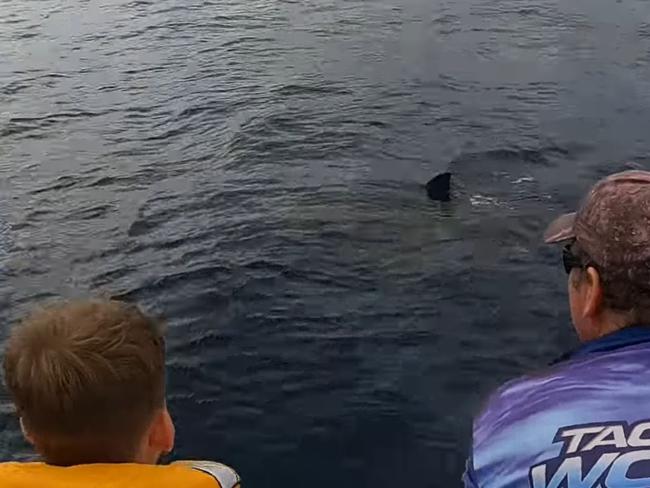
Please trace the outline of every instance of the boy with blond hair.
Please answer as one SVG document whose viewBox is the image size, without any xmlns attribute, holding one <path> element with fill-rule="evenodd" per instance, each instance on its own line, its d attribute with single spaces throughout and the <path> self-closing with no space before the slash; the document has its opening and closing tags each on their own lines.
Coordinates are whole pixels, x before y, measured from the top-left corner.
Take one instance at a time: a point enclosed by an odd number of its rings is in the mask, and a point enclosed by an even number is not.
<svg viewBox="0 0 650 488">
<path fill-rule="evenodd" d="M 165 402 L 165 355 L 164 340 L 160 323 L 143 314 L 137 306 L 116 301 L 90 300 L 53 305 L 36 312 L 15 327 L 5 345 L 3 365 L 6 386 L 14 403 L 24 435 L 42 458 L 42 463 L 0 463 L 0 480 L 3 488 L 32 486 L 55 487 L 76 487 L 155 486 L 159 488 L 234 488 L 239 486 L 239 477 L 231 468 L 214 462 L 185 462 L 164 466 L 157 465 L 162 455 L 169 453 L 174 445 L 175 429 Z"/>
</svg>

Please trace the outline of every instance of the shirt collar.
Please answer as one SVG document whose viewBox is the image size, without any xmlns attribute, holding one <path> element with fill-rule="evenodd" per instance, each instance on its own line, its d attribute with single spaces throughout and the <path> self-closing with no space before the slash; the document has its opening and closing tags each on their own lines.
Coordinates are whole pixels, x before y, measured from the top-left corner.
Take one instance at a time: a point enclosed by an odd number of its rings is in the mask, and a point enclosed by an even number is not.
<svg viewBox="0 0 650 488">
<path fill-rule="evenodd" d="M 643 343 L 650 342 L 650 325 L 639 325 L 627 327 L 594 340 L 586 342 L 572 351 L 565 354 L 558 358 L 554 363 L 569 359 L 581 358 L 596 353 L 605 352 Z"/>
</svg>

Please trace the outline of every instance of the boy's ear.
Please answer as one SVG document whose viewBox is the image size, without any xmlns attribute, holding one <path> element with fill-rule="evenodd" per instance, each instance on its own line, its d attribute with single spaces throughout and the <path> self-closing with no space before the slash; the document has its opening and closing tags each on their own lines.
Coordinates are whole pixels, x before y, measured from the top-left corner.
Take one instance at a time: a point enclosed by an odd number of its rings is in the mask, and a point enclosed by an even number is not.
<svg viewBox="0 0 650 488">
<path fill-rule="evenodd" d="M 29 444 L 34 445 L 34 441 L 32 436 L 30 434 L 26 427 L 22 417 L 20 417 L 19 420 L 21 431 L 25 439 Z"/>
<path fill-rule="evenodd" d="M 170 452 L 173 450 L 175 439 L 175 429 L 170 415 L 166 407 L 158 413 L 154 421 L 150 431 L 148 440 L 149 446 L 154 448 L 158 451 L 165 454 Z"/>
</svg>

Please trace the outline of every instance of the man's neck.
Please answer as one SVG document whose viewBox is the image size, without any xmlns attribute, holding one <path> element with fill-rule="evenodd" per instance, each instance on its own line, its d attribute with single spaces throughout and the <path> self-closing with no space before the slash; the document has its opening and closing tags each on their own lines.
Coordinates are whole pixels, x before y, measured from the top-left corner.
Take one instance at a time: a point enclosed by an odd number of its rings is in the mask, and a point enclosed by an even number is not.
<svg viewBox="0 0 650 488">
<path fill-rule="evenodd" d="M 593 339 L 598 339 L 619 331 L 634 324 L 634 322 L 628 314 L 623 314 L 610 311 L 606 311 L 602 315 L 600 319 L 595 323 L 593 329 L 595 332 Z"/>
</svg>

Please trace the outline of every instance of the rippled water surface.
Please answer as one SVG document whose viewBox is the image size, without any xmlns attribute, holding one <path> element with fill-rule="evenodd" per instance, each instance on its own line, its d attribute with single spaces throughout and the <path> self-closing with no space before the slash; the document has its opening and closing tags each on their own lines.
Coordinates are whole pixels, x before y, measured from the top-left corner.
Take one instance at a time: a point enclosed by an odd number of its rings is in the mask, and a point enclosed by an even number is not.
<svg viewBox="0 0 650 488">
<path fill-rule="evenodd" d="M 101 293 L 130 297 L 169 320 L 170 404 L 178 424 L 177 458 L 215 458 L 238 467 L 248 487 L 458 486 L 467 447 L 470 421 L 485 393 L 502 380 L 542 364 L 572 344 L 557 251 L 540 246 L 539 236 L 551 215 L 571 207 L 590 181 L 633 160 L 645 165 L 650 151 L 650 5 L 642 0 L 373 0 L 234 1 L 2 0 L 0 8 L 0 338 L 18 316 L 39 300 Z M 457 200 L 443 205 L 427 201 L 421 184 L 448 167 L 457 175 Z M 26 457 L 6 402 L 0 406 L 0 457 Z"/>
</svg>

